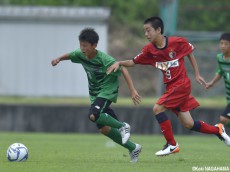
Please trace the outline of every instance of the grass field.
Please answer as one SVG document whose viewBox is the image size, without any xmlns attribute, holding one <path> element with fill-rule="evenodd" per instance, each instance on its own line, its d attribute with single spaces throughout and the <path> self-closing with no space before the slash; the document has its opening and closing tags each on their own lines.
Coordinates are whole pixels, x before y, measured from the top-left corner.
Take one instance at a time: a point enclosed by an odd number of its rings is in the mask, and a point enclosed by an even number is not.
<svg viewBox="0 0 230 172">
<path fill-rule="evenodd" d="M 213 136 L 175 136 L 181 147 L 181 152 L 177 154 L 164 157 L 157 157 L 153 154 L 162 147 L 164 142 L 163 136 L 153 135 L 132 135 L 132 139 L 141 144 L 143 147 L 142 153 L 140 155 L 138 163 L 130 163 L 129 158 L 128 151 L 118 145 L 116 145 L 107 138 L 99 134 L 59 134 L 25 133 L 4 133 L 0 132 L 0 172 L 173 172 L 208 171 L 203 168 L 210 168 L 223 167 L 229 171 L 230 169 L 230 147 L 226 147 L 223 143 Z M 6 150 L 10 144 L 16 142 L 22 142 L 29 148 L 29 159 L 25 162 L 9 162 L 6 158 Z"/>
<path fill-rule="evenodd" d="M 47 105 L 58 104 L 77 105 L 89 105 L 89 98 L 87 97 L 21 97 L 5 96 L 7 97 L 1 96 L 0 99 L 0 104 L 32 104 L 41 105 L 45 104 Z M 196 97 L 201 106 L 201 107 L 224 108 L 226 104 L 226 100 L 225 97 L 221 97 L 203 98 L 198 98 Z M 118 99 L 117 103 L 112 105 L 119 106 L 134 106 L 132 101 L 130 97 L 118 97 Z M 159 98 L 155 97 L 147 97 L 149 98 L 144 97 L 142 100 L 141 104 L 138 106 L 147 106 L 152 107 L 157 100 Z"/>
</svg>

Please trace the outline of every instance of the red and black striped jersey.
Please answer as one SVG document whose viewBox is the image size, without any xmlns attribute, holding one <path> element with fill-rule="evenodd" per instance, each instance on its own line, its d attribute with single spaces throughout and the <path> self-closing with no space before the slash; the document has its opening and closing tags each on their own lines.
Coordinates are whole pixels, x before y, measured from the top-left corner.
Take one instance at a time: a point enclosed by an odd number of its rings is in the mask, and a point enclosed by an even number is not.
<svg viewBox="0 0 230 172">
<path fill-rule="evenodd" d="M 151 65 L 161 70 L 164 76 L 164 83 L 166 84 L 174 82 L 178 82 L 176 81 L 183 78 L 188 78 L 186 70 L 184 63 L 184 57 L 193 52 L 194 48 L 193 45 L 188 42 L 185 38 L 181 37 L 176 37 L 173 36 L 169 37 L 164 37 L 166 38 L 166 42 L 165 47 L 161 48 L 158 48 L 152 43 L 147 44 L 142 50 L 142 52 L 135 57 L 133 59 L 134 63 L 138 64 L 147 65 Z"/>
</svg>

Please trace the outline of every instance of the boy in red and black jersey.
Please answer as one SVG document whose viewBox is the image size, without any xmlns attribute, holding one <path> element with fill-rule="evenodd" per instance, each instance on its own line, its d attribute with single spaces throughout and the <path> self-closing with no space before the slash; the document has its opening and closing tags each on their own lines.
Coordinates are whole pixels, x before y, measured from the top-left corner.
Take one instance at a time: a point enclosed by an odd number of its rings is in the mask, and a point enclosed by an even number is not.
<svg viewBox="0 0 230 172">
<path fill-rule="evenodd" d="M 198 132 L 217 135 L 220 139 L 224 141 L 226 145 L 230 146 L 230 137 L 225 132 L 224 126 L 221 123 L 214 126 L 207 124 L 202 121 L 194 121 L 189 111 L 200 105 L 191 94 L 191 85 L 189 77 L 188 78 L 183 58 L 187 56 L 193 68 L 197 82 L 204 86 L 207 85 L 205 81 L 200 75 L 197 63 L 193 53 L 194 47 L 184 37 L 167 37 L 163 35 L 164 28 L 163 21 L 158 17 L 152 17 L 145 20 L 144 25 L 145 35 L 150 43 L 145 46 L 140 54 L 131 60 L 121 61 L 117 62 L 108 68 L 107 73 L 115 72 L 119 67 L 121 65 L 127 67 L 132 67 L 137 64 L 146 65 L 151 65 L 161 70 L 164 78 L 164 84 L 166 84 L 166 91 L 157 101 L 153 108 L 153 112 L 161 128 L 161 130 L 166 140 L 166 144 L 162 150 L 156 152 L 157 157 L 179 152 L 180 148 L 178 143 L 174 139 L 171 123 L 165 112 L 168 109 L 173 111 L 178 117 L 184 127 Z"/>
</svg>

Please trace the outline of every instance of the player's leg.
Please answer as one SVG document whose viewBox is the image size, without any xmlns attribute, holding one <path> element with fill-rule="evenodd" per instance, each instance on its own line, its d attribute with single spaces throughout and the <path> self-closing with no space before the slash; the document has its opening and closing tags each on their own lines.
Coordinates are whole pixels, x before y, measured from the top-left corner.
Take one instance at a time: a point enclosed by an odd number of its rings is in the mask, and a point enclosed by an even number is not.
<svg viewBox="0 0 230 172">
<path fill-rule="evenodd" d="M 179 110 L 178 107 L 185 102 L 186 102 L 189 96 L 191 88 L 190 86 L 190 82 L 189 80 L 185 80 L 185 81 L 172 86 L 173 85 L 168 85 L 166 88 L 166 92 L 161 96 L 155 105 L 153 109 L 153 111 L 159 124 L 160 124 L 161 130 L 164 135 L 167 142 L 163 149 L 162 150 L 157 152 L 156 155 L 161 155 L 174 153 L 179 152 L 179 146 L 176 142 L 174 138 L 171 123 L 165 113 L 165 110 L 168 109 L 172 110 L 174 109 Z"/>
<path fill-rule="evenodd" d="M 122 142 L 122 137 L 118 129 L 109 127 L 110 126 L 105 126 L 97 125 L 101 133 L 108 137 L 118 144 L 129 150 L 130 158 L 131 158 L 131 162 L 136 162 L 138 161 L 138 157 L 141 151 L 141 145 L 133 142 L 130 140 L 128 140 L 124 145 Z M 115 114 L 111 108 L 107 108 L 106 111 L 109 115 L 118 120 L 117 116 Z"/>
<path fill-rule="evenodd" d="M 99 129 L 101 133 L 113 140 L 114 142 L 118 144 L 127 149 L 128 149 L 131 161 L 132 162 L 136 162 L 138 161 L 138 157 L 140 153 L 142 148 L 140 144 L 135 143 L 130 140 L 128 140 L 124 145 L 122 142 L 122 138 L 120 133 L 118 129 L 112 128 L 108 126 L 104 126 L 100 129 Z"/>
<path fill-rule="evenodd" d="M 105 126 L 109 126 L 112 128 L 120 129 L 119 130 L 122 136 L 122 143 L 125 144 L 128 140 L 130 136 L 130 128 L 129 124 L 122 122 L 121 122 L 114 118 L 110 115 L 105 112 L 105 108 L 106 109 L 110 106 L 111 102 L 111 101 L 108 100 L 103 98 L 98 97 L 91 106 L 89 113 L 89 119 L 99 125 Z"/>
<path fill-rule="evenodd" d="M 222 116 L 221 114 L 220 118 L 220 122 L 223 124 L 224 124 L 225 127 L 229 127 L 230 129 L 230 119 L 225 117 L 226 116 Z"/>
<path fill-rule="evenodd" d="M 109 127 L 110 126 L 102 126 L 98 125 L 99 129 L 100 132 L 104 135 L 108 137 L 118 144 L 126 148 L 130 151 L 134 150 L 136 146 L 135 143 L 131 142 L 133 141 L 128 140 L 127 143 L 123 144 L 122 143 L 122 138 L 120 133 L 118 129 Z"/>
<path fill-rule="evenodd" d="M 135 144 L 131 142 L 128 141 L 130 140 L 126 141 L 130 143 L 132 144 L 126 144 L 122 145 L 122 136 L 119 130 L 119 129 L 111 127 L 105 126 L 98 124 L 97 125 L 97 126 L 101 133 L 107 136 L 113 140 L 115 142 L 121 145 L 130 150 L 134 150 L 135 148 Z M 119 121 L 118 118 L 114 112 L 110 107 L 107 107 L 103 112 L 107 114 L 114 119 L 118 121 Z"/>
<path fill-rule="evenodd" d="M 203 133 L 212 134 L 217 134 L 219 133 L 219 129 L 215 126 L 210 125 L 202 121 L 194 121 L 192 117 L 191 118 L 190 110 L 195 108 L 199 105 L 195 98 L 191 95 L 190 94 L 179 107 L 177 111 L 178 117 L 180 121 L 183 125 L 186 128 L 195 131 Z M 175 112 L 176 109 L 172 110 Z"/>
<path fill-rule="evenodd" d="M 89 114 L 89 119 L 92 121 L 97 123 L 97 124 L 110 126 L 114 128 L 120 128 L 124 126 L 124 123 L 121 122 L 113 118 L 109 115 L 106 113 L 104 113 L 104 109 L 105 109 L 110 106 L 111 102 L 111 101 L 108 100 L 103 98 L 98 97 L 91 106 Z"/>
<path fill-rule="evenodd" d="M 112 128 L 120 129 L 118 130 L 120 131 L 122 138 L 122 143 L 125 144 L 128 140 L 130 136 L 130 128 L 129 124 L 125 123 L 126 122 L 121 122 L 106 113 L 105 110 L 106 109 L 109 107 L 112 102 L 108 100 L 103 98 L 97 97 L 93 104 L 91 106 L 89 113 L 89 119 L 99 125 L 105 126 L 109 126 Z"/>
<path fill-rule="evenodd" d="M 160 126 L 162 132 L 166 140 L 166 144 L 163 148 L 163 149 L 157 152 L 156 153 L 157 156 L 163 156 L 168 155 L 170 154 L 179 152 L 180 149 L 178 144 L 176 142 L 174 138 L 172 127 L 171 123 L 167 116 L 165 112 L 166 108 L 165 109 L 164 105 L 155 104 L 153 108 L 153 111 L 158 122 Z"/>
<path fill-rule="evenodd" d="M 210 134 L 218 134 L 219 132 L 219 131 L 218 127 L 210 125 L 202 121 L 194 121 L 189 111 L 185 111 L 187 112 L 178 112 L 178 117 L 181 122 L 186 129 L 187 127 L 187 129 L 203 133 Z"/>
<path fill-rule="evenodd" d="M 153 111 L 155 115 L 155 117 L 157 120 L 160 126 L 161 130 L 161 131 L 163 134 L 168 144 L 175 145 L 176 145 L 176 141 L 175 141 L 172 129 L 171 123 L 166 114 L 165 111 L 166 110 L 164 106 L 162 105 L 155 104 L 153 108 Z"/>
<path fill-rule="evenodd" d="M 226 107 L 222 114 L 220 116 L 220 121 L 223 125 L 224 124 L 225 127 L 230 127 L 230 102 Z"/>
<path fill-rule="evenodd" d="M 187 112 L 178 112 L 178 117 L 181 122 L 185 128 L 202 133 L 210 134 L 214 134 L 216 135 L 224 141 L 226 145 L 230 146 L 230 139 L 228 135 L 226 133 L 224 128 L 222 124 L 218 124 L 214 126 L 208 124 L 202 121 L 194 121 L 189 111 L 185 111 Z"/>
</svg>

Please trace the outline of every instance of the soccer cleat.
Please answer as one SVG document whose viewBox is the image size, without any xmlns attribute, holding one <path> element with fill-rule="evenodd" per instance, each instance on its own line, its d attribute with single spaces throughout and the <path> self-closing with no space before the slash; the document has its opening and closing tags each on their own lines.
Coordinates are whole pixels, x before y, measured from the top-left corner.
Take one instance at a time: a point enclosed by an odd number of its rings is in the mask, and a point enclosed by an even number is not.
<svg viewBox="0 0 230 172">
<path fill-rule="evenodd" d="M 174 153 L 178 153 L 180 150 L 179 144 L 178 143 L 174 146 L 167 143 L 166 144 L 163 148 L 163 149 L 155 153 L 156 156 L 164 156 L 169 155 Z"/>
<path fill-rule="evenodd" d="M 219 124 L 214 125 L 219 128 L 219 134 L 216 135 L 218 136 L 220 140 L 223 140 L 226 145 L 229 146 L 230 146 L 230 138 L 225 131 L 225 129 L 223 125 L 224 124 L 219 123 Z"/>
<path fill-rule="evenodd" d="M 131 160 L 132 161 L 129 161 L 134 163 L 138 161 L 138 157 L 141 152 L 142 147 L 140 146 L 142 145 L 136 144 L 136 148 L 134 150 L 129 152 L 129 153 Z"/>
<path fill-rule="evenodd" d="M 122 139 L 122 144 L 125 144 L 128 140 L 130 137 L 130 125 L 126 123 L 124 123 L 125 125 L 119 129 Z"/>
</svg>

